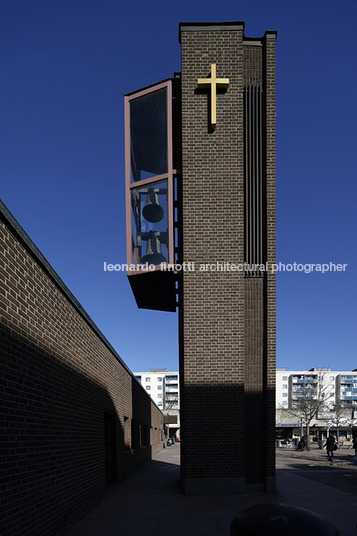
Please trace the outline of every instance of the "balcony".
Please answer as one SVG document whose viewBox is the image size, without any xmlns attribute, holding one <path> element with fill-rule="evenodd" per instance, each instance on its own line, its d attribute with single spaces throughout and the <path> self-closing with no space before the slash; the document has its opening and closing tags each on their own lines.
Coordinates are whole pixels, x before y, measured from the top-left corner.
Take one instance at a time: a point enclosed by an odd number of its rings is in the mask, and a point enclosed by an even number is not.
<svg viewBox="0 0 357 536">
<path fill-rule="evenodd" d="M 304 377 L 306 378 L 295 379 L 295 377 L 293 380 L 293 384 L 297 383 L 300 384 L 313 383 L 317 383 L 317 378 L 313 377 Z"/>
<path fill-rule="evenodd" d="M 177 383 L 178 381 L 178 376 L 174 375 L 176 376 L 166 376 L 165 378 L 165 382 L 166 384 Z"/>
<path fill-rule="evenodd" d="M 178 391 L 178 385 L 176 384 L 169 385 L 171 384 L 165 386 L 166 393 L 167 392 Z"/>
</svg>

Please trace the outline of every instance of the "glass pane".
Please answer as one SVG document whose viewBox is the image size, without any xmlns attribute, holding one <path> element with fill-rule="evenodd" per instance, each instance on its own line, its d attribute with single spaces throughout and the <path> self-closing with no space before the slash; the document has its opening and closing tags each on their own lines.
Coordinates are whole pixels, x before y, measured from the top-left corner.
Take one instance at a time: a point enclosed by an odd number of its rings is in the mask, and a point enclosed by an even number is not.
<svg viewBox="0 0 357 536">
<path fill-rule="evenodd" d="M 167 188 L 167 180 L 140 188 L 136 188 L 131 191 L 132 207 L 132 262 L 136 265 L 141 264 L 158 265 L 164 262 L 168 262 L 168 222 L 167 211 L 168 207 Z"/>
<path fill-rule="evenodd" d="M 131 144 L 131 178 L 132 182 L 142 180 L 154 176 L 167 173 L 167 116 L 166 89 L 157 92 L 135 100 L 130 103 L 130 122 Z"/>
</svg>

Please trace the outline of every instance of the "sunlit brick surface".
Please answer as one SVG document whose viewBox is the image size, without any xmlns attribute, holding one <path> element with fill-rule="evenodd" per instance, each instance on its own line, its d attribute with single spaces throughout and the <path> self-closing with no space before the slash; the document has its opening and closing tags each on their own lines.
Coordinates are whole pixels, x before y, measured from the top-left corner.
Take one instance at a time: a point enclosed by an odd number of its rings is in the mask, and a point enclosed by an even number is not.
<svg viewBox="0 0 357 536">
<path fill-rule="evenodd" d="M 262 82 L 266 97 L 266 187 L 265 258 L 270 264 L 275 261 L 275 34 L 268 34 L 260 40 L 262 46 L 244 41 L 243 26 L 237 23 L 235 28 L 208 25 L 206 31 L 202 26 L 195 31 L 192 26 L 181 27 L 182 67 L 182 210 L 183 261 L 195 263 L 195 271 L 184 272 L 180 323 L 182 380 L 183 436 L 183 479 L 235 478 L 251 484 L 264 483 L 267 476 L 274 477 L 275 373 L 275 280 L 272 274 L 259 278 L 246 278 L 243 271 L 202 271 L 198 268 L 204 264 L 244 263 L 245 210 L 244 205 L 244 124 L 243 89 L 246 82 Z M 213 131 L 210 125 L 210 92 L 197 88 L 197 79 L 209 77 L 212 63 L 216 63 L 217 77 L 229 78 L 228 90 L 217 92 L 217 126 Z"/>
</svg>

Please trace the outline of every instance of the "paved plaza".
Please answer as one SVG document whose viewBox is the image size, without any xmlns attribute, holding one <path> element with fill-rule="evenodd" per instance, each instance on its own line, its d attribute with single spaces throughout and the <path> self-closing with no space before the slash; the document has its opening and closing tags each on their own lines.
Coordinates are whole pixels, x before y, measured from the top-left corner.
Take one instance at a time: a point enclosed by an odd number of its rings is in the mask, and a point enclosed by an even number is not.
<svg viewBox="0 0 357 536">
<path fill-rule="evenodd" d="M 357 536 L 357 459 L 354 455 L 354 450 L 343 449 L 336 452 L 333 465 L 327 461 L 326 451 L 313 446 L 310 451 L 298 452 L 291 448 L 277 448 L 277 495 L 271 496 L 261 493 L 246 493 L 241 495 L 199 496 L 184 496 L 180 490 L 179 479 L 180 446 L 177 444 L 162 451 L 155 460 L 148 462 L 127 481 L 110 492 L 105 500 L 67 532 L 64 536 L 88 536 L 92 535 L 109 536 L 139 536 L 169 533 L 177 535 L 193 533 L 197 536 L 224 535 L 229 536 L 231 522 L 236 514 L 245 508 L 259 503 L 276 502 L 303 507 L 323 516 L 334 524 L 343 536 Z"/>
</svg>

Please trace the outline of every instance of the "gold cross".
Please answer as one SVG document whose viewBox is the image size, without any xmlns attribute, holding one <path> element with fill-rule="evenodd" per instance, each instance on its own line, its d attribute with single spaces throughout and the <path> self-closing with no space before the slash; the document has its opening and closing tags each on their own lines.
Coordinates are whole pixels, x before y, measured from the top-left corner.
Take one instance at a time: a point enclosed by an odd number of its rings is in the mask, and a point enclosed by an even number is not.
<svg viewBox="0 0 357 536">
<path fill-rule="evenodd" d="M 217 87 L 222 88 L 227 88 L 229 84 L 229 78 L 216 78 L 216 64 L 211 64 L 211 78 L 198 79 L 198 87 L 211 87 L 211 127 L 214 129 L 216 126 L 216 91 Z"/>
</svg>

